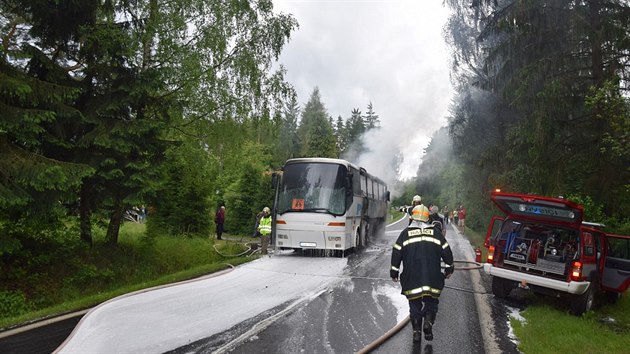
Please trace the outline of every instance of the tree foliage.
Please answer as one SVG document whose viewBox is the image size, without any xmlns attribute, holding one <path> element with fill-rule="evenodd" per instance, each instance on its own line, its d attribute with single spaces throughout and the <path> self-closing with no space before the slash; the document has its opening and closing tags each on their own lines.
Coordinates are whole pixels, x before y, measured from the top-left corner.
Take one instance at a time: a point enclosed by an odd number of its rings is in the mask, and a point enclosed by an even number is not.
<svg viewBox="0 0 630 354">
<path fill-rule="evenodd" d="M 333 128 L 329 121 L 329 116 L 321 100 L 319 90 L 316 86 L 312 93 L 302 112 L 302 118 L 298 130 L 298 135 L 300 139 L 301 149 L 301 155 L 305 157 L 327 157 L 334 158 L 338 157 L 337 145 L 337 141 L 333 131 Z"/>
<path fill-rule="evenodd" d="M 454 11 L 444 31 L 453 51 L 453 73 L 456 95 L 451 110 L 449 133 L 456 162 L 461 168 L 461 179 L 455 188 L 462 194 L 455 198 L 474 204 L 480 212 L 492 208 L 487 197 L 491 188 L 500 187 L 506 190 L 555 196 L 568 195 L 602 206 L 602 213 L 591 213 L 594 218 L 609 217 L 628 220 L 630 193 L 628 187 L 630 159 L 628 80 L 629 76 L 628 49 L 630 6 L 624 1 L 579 1 L 557 0 L 540 2 L 524 1 L 480 1 L 474 2 L 453 0 L 445 2 Z M 442 166 L 440 179 L 448 176 L 449 166 Z"/>
</svg>

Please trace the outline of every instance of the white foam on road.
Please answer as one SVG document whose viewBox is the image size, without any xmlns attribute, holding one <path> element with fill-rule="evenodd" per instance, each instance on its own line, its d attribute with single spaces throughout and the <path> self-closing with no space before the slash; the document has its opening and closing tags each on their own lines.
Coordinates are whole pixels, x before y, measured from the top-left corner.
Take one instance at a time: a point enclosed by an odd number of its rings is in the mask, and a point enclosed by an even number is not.
<svg viewBox="0 0 630 354">
<path fill-rule="evenodd" d="M 409 314 L 409 307 L 407 298 L 401 294 L 401 290 L 400 283 L 394 283 L 393 280 L 391 284 L 379 285 L 376 289 L 376 294 L 385 296 L 389 298 L 391 302 L 397 310 L 397 323 L 399 323 L 405 319 Z"/>
<path fill-rule="evenodd" d="M 280 255 L 261 259 L 240 266 L 231 272 L 223 275 L 114 299 L 95 308 L 83 318 L 67 342 L 59 349 L 59 353 L 156 353 L 175 349 L 195 341 L 212 336 L 272 308 L 292 300 L 313 296 L 342 275 L 347 263 L 347 258 L 311 258 Z"/>
</svg>

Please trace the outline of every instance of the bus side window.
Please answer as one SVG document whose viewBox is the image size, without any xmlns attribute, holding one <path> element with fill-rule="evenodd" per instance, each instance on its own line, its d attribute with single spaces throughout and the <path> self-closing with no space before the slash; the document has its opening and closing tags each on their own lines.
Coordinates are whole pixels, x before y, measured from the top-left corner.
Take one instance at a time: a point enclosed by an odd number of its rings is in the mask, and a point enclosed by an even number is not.
<svg viewBox="0 0 630 354">
<path fill-rule="evenodd" d="M 363 174 L 362 173 L 360 177 L 361 181 L 361 191 L 363 196 L 367 196 L 367 176 Z"/>
<path fill-rule="evenodd" d="M 370 179 L 369 182 L 369 198 L 373 199 L 374 197 L 374 181 Z"/>
<path fill-rule="evenodd" d="M 353 194 L 356 196 L 360 196 L 361 194 L 361 176 L 359 172 L 360 171 L 353 170 Z"/>
</svg>

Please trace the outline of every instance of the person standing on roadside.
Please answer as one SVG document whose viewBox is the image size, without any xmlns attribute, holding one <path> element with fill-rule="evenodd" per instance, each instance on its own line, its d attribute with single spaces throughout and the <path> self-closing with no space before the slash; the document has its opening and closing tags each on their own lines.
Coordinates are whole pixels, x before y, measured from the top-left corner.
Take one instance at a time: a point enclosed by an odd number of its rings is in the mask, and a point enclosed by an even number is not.
<svg viewBox="0 0 630 354">
<path fill-rule="evenodd" d="M 444 206 L 442 210 L 442 213 L 444 216 L 445 227 L 450 221 L 450 213 L 448 207 L 449 206 Z"/>
<path fill-rule="evenodd" d="M 438 312 L 439 298 L 445 282 L 454 272 L 452 251 L 444 237 L 438 224 L 430 224 L 429 211 L 425 205 L 418 205 L 412 211 L 413 220 L 411 225 L 403 230 L 393 246 L 390 275 L 394 283 L 400 280 L 402 287 L 402 294 L 406 296 L 409 302 L 414 342 L 421 343 L 423 331 L 426 340 L 431 341 L 433 337 L 432 329 Z M 444 274 L 441 270 L 441 263 L 442 259 L 446 265 Z M 401 262 L 403 268 L 400 274 Z"/>
<path fill-rule="evenodd" d="M 465 226 L 466 210 L 463 205 L 460 205 L 458 213 L 458 225 L 461 229 L 463 233 L 464 231 Z"/>
<path fill-rule="evenodd" d="M 258 224 L 258 231 L 261 236 L 261 253 L 266 256 L 267 250 L 269 239 L 272 229 L 272 218 L 270 214 L 270 208 L 264 206 L 261 217 Z"/>
<path fill-rule="evenodd" d="M 458 223 L 459 217 L 459 207 L 453 211 L 453 213 L 454 225 L 457 226 L 459 225 L 459 221 Z"/>
<path fill-rule="evenodd" d="M 223 233 L 224 229 L 225 215 L 225 206 L 222 205 L 216 213 L 215 216 L 217 240 L 221 240 L 222 238 L 221 237 Z"/>
<path fill-rule="evenodd" d="M 442 232 L 442 235 L 445 236 L 446 234 L 446 230 L 444 222 L 444 220 L 438 213 L 438 208 L 435 204 L 429 208 L 430 212 L 430 222 L 434 224 L 439 224 L 439 226 Z"/>
</svg>

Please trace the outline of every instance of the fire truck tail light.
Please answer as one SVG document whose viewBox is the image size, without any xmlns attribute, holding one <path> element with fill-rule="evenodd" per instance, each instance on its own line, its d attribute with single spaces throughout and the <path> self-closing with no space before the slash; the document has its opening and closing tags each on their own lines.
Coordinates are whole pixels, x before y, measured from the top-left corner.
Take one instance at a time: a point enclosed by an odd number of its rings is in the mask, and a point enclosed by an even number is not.
<svg viewBox="0 0 630 354">
<path fill-rule="evenodd" d="M 578 261 L 576 261 L 572 263 L 571 278 L 570 276 L 571 280 L 575 281 L 579 281 L 583 280 L 582 277 L 582 263 Z"/>
<path fill-rule="evenodd" d="M 276 224 L 286 224 L 286 221 L 281 219 L 277 219 L 279 220 L 276 220 Z"/>
<path fill-rule="evenodd" d="M 495 246 L 490 246 L 488 249 L 487 259 L 487 263 L 493 263 L 494 259 Z"/>
</svg>

